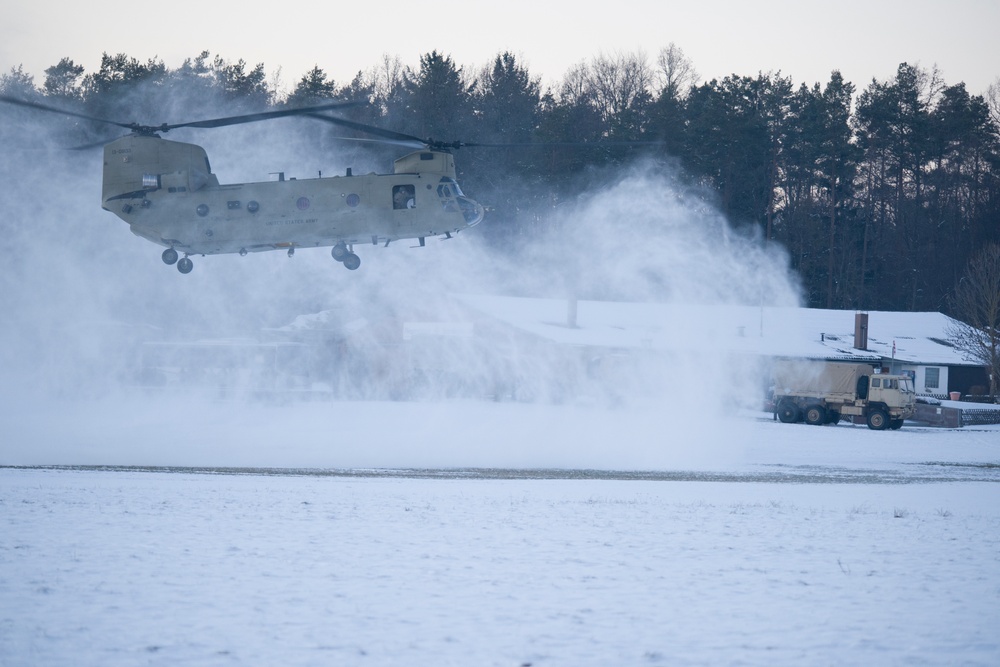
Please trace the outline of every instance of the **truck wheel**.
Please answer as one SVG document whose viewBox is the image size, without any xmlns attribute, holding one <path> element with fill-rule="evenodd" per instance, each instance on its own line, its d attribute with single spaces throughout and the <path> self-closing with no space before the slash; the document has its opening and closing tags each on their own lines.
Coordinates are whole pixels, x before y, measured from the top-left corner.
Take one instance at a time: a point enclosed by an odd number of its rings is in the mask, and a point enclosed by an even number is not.
<svg viewBox="0 0 1000 667">
<path fill-rule="evenodd" d="M 868 413 L 867 424 L 870 429 L 877 430 L 885 430 L 889 425 L 889 418 L 885 411 L 877 408 Z"/>
<path fill-rule="evenodd" d="M 821 425 L 827 422 L 827 414 L 825 408 L 819 405 L 811 405 L 806 408 L 805 415 L 805 420 L 807 424 L 814 425 Z"/>
<path fill-rule="evenodd" d="M 827 410 L 827 423 L 834 424 L 840 423 L 841 416 L 839 412 L 835 410 Z"/>
<path fill-rule="evenodd" d="M 892 430 L 897 430 L 901 428 L 903 424 L 904 420 L 902 419 L 894 419 L 890 421 L 889 428 Z"/>
<path fill-rule="evenodd" d="M 796 423 L 799 419 L 799 410 L 793 401 L 783 400 L 777 404 L 777 413 L 779 420 L 783 423 Z"/>
</svg>

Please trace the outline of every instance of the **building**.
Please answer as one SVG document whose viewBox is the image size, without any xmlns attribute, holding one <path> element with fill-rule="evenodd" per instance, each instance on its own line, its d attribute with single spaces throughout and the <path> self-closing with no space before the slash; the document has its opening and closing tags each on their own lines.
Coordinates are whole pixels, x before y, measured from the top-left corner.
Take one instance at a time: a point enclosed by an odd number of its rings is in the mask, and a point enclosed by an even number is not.
<svg viewBox="0 0 1000 667">
<path fill-rule="evenodd" d="M 970 360 L 949 342 L 949 329 L 956 321 L 938 312 L 866 312 L 762 306 L 668 304 L 603 302 L 474 295 L 462 295 L 457 298 L 489 320 L 494 320 L 522 333 L 557 345 L 618 354 L 639 351 L 685 351 L 695 354 L 736 354 L 761 358 L 790 358 L 869 363 L 894 373 L 908 373 L 913 377 L 918 394 L 946 398 L 950 393 L 985 394 L 989 385 L 984 367 Z"/>
<path fill-rule="evenodd" d="M 301 315 L 286 325 L 261 331 L 255 338 L 144 343 L 141 358 L 141 384 L 148 386 L 201 386 L 227 394 L 240 391 L 322 395 L 338 399 L 413 400 L 460 398 L 557 402 L 591 398 L 612 403 L 627 396 L 676 392 L 707 370 L 718 376 L 738 368 L 742 376 L 761 377 L 761 394 L 767 393 L 767 366 L 773 358 L 787 358 L 868 363 L 894 373 L 910 373 L 919 394 L 944 398 L 951 392 L 966 394 L 987 393 L 986 370 L 969 360 L 947 340 L 953 320 L 939 313 L 854 312 L 787 307 L 609 302 L 482 295 L 451 295 L 418 304 L 374 303 Z"/>
</svg>

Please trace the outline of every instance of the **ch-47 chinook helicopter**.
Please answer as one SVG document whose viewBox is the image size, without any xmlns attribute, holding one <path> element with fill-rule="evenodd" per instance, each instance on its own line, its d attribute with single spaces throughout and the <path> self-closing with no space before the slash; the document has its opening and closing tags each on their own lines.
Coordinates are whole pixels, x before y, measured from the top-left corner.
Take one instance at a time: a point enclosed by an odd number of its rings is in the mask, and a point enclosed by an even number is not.
<svg viewBox="0 0 1000 667">
<path fill-rule="evenodd" d="M 469 144 L 441 144 L 320 113 L 353 105 L 340 103 L 267 112 L 202 121 L 154 126 L 117 122 L 1 95 L 0 101 L 126 128 L 130 133 L 104 145 L 102 207 L 126 221 L 134 234 L 163 246 L 162 260 L 187 275 L 194 266 L 189 256 L 286 250 L 290 256 L 299 248 L 330 247 L 333 258 L 352 271 L 362 263 L 353 246 L 364 243 L 376 245 L 404 239 L 418 239 L 422 247 L 427 237 L 446 237 L 480 223 L 485 213 L 481 205 L 464 195 L 457 182 L 454 161 L 449 149 Z M 160 138 L 160 134 L 176 128 L 214 128 L 294 115 L 306 115 L 419 149 L 395 160 L 392 174 L 346 175 L 237 184 L 220 184 L 202 146 Z"/>
</svg>

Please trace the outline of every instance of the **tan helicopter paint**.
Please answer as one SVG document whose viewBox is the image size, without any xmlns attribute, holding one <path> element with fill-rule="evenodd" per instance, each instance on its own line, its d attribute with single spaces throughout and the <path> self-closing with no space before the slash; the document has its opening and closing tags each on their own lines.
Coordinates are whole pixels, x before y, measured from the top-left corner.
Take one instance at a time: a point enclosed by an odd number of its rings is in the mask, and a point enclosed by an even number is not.
<svg viewBox="0 0 1000 667">
<path fill-rule="evenodd" d="M 103 207 L 128 223 L 134 233 L 153 242 L 187 254 L 204 255 L 366 243 L 378 244 L 401 239 L 450 234 L 477 224 L 483 217 L 483 207 L 462 195 L 456 184 L 453 155 L 438 151 L 419 151 L 396 160 L 393 174 L 375 174 L 223 185 L 211 171 L 206 152 L 196 145 L 162 139 L 156 136 L 128 135 L 106 145 L 104 151 Z M 395 185 L 413 185 L 412 208 L 393 208 L 392 192 Z"/>
</svg>

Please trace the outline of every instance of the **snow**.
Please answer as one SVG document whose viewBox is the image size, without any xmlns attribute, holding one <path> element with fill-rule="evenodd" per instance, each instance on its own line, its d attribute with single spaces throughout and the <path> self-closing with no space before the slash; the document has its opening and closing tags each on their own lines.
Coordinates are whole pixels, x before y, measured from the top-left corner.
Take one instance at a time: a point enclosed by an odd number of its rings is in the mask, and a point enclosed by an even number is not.
<svg viewBox="0 0 1000 667">
<path fill-rule="evenodd" d="M 0 527 L 0 665 L 122 664 L 569 665 L 648 664 L 998 664 L 1000 649 L 1000 428 L 870 430 L 845 424 L 819 427 L 775 423 L 767 414 L 744 413 L 713 429 L 673 421 L 657 433 L 639 411 L 478 403 L 316 403 L 192 417 L 184 437 L 157 430 L 147 400 L 122 403 L 124 417 L 96 438 L 105 411 L 81 406 L 46 424 L 21 411 L 32 427 L 0 448 Z M 335 440 L 323 428 L 349 412 L 356 417 Z M 442 420 L 461 410 L 461 433 Z"/>
<path fill-rule="evenodd" d="M 642 163 L 601 176 L 537 222 L 552 235 L 480 241 L 491 220 L 453 242 L 365 250 L 363 270 L 344 272 L 324 250 L 202 258 L 188 277 L 162 265 L 158 249 L 131 234 L 92 198 L 100 189 L 100 167 L 92 155 L 14 152 L 0 166 L 10 196 L 3 203 L 10 249 L 0 273 L 0 665 L 478 665 L 1000 663 L 1000 427 L 874 432 L 864 427 L 785 425 L 739 408 L 763 395 L 760 378 L 738 360 L 761 353 L 827 358 L 851 347 L 853 312 L 802 311 L 794 272 L 781 248 L 733 230 L 707 197 L 662 166 Z M 154 391 L 135 379 L 141 343 L 252 340 L 259 344 L 290 338 L 320 347 L 354 337 L 371 345 L 414 342 L 418 360 L 436 338 L 467 380 L 513 374 L 531 380 L 526 391 L 465 391 L 465 400 L 376 401 L 319 400 L 335 392 L 223 392 L 195 381 Z M 227 182 L 250 181 L 290 164 L 307 173 L 375 169 L 367 157 L 336 153 L 321 156 L 275 125 L 200 136 Z M 451 299 L 456 292 L 556 298 L 475 297 L 467 307 L 549 342 L 521 355 L 464 344 L 470 329 Z M 925 357 L 942 317 L 930 313 L 926 329 L 910 316 L 872 312 L 869 320 L 872 355 L 882 357 L 895 338 L 899 360 Z M 309 379 L 338 389 L 340 399 L 390 395 L 383 365 L 345 365 L 358 386 L 333 387 L 334 373 Z M 590 345 L 638 352 L 621 360 L 579 349 Z M 578 294 L 576 327 L 567 326 L 567 294 Z M 399 322 L 412 340 L 379 334 Z"/>
<path fill-rule="evenodd" d="M 579 300 L 576 305 L 577 318 L 573 326 L 568 326 L 567 300 L 465 294 L 457 297 L 471 307 L 532 334 L 561 344 L 666 350 L 707 350 L 748 353 L 771 356 L 868 361 L 891 359 L 905 363 L 949 365 L 971 365 L 962 352 L 946 342 L 951 336 L 949 329 L 958 323 L 942 313 L 869 311 L 868 350 L 854 348 L 854 311 L 760 305 L 667 303 L 638 303 Z"/>
</svg>

